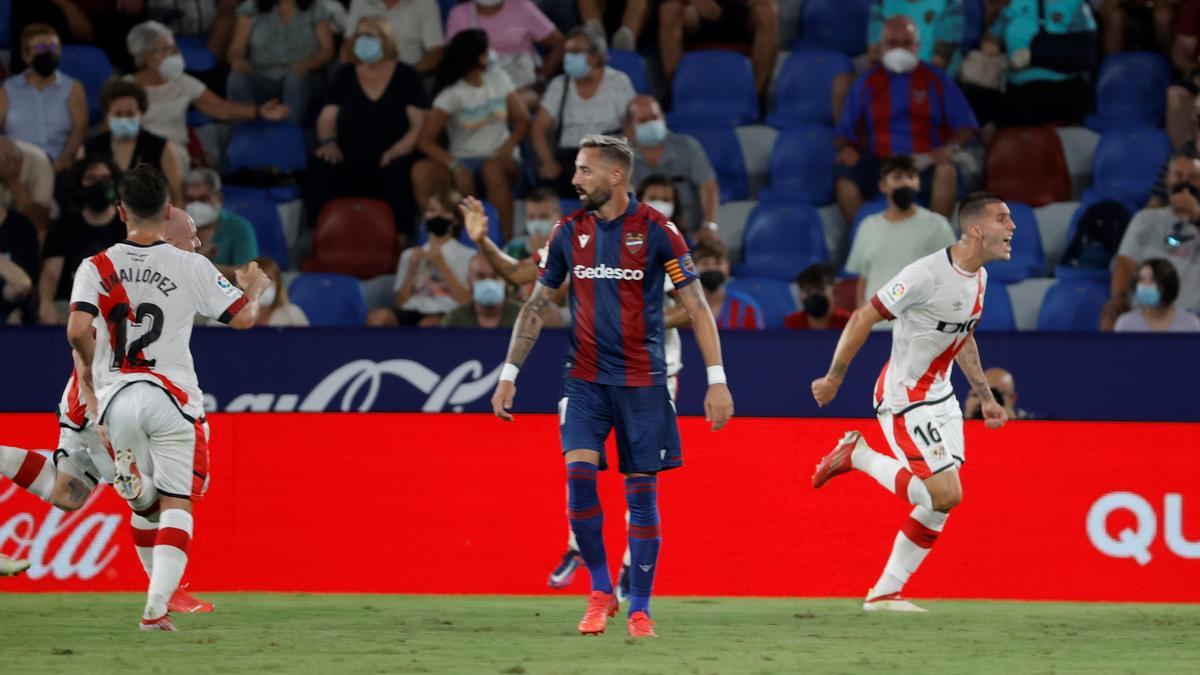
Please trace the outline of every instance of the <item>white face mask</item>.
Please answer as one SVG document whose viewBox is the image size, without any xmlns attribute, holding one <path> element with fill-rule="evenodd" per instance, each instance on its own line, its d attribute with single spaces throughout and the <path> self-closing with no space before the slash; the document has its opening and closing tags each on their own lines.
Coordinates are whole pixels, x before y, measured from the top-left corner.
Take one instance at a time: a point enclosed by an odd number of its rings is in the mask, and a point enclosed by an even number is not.
<svg viewBox="0 0 1200 675">
<path fill-rule="evenodd" d="M 262 292 L 259 298 L 259 302 L 260 306 L 267 307 L 271 306 L 274 302 L 276 298 L 276 289 L 275 284 L 272 284 Z"/>
<path fill-rule="evenodd" d="M 494 7 L 500 5 L 505 0 L 475 0 L 476 3 L 483 7 Z"/>
<path fill-rule="evenodd" d="M 195 223 L 197 227 L 203 227 L 211 224 L 217 221 L 218 217 L 218 209 L 213 205 L 206 202 L 196 201 L 186 203 L 185 210 Z"/>
<path fill-rule="evenodd" d="M 917 56 L 912 52 L 902 48 L 894 48 L 885 52 L 882 57 L 882 62 L 885 68 L 890 71 L 899 74 L 904 74 L 912 71 L 917 67 L 919 60 Z"/>
<path fill-rule="evenodd" d="M 185 63 L 181 54 L 173 54 L 165 59 L 160 64 L 158 71 L 161 76 L 166 79 L 173 79 L 183 74 L 185 69 Z"/>
<path fill-rule="evenodd" d="M 668 218 L 672 218 L 674 214 L 674 204 L 670 202 L 652 200 L 650 201 L 644 202 L 649 206 Z"/>
</svg>

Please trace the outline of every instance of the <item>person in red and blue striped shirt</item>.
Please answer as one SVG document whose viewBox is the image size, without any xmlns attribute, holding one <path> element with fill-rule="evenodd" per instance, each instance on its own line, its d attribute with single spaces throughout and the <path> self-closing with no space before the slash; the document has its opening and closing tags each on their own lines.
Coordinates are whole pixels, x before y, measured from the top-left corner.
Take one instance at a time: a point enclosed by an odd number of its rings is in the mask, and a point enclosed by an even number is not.
<svg viewBox="0 0 1200 675">
<path fill-rule="evenodd" d="M 902 154 L 914 155 L 923 169 L 922 183 L 931 186 L 931 194 L 927 195 L 931 210 L 950 218 L 957 196 L 957 170 L 954 156 L 977 135 L 979 124 L 961 89 L 939 68 L 918 59 L 918 33 L 915 25 L 908 16 L 898 15 L 887 20 L 882 32 L 881 63 L 855 80 L 843 106 L 837 133 L 837 200 L 845 222 L 852 222 L 862 202 L 877 194 L 878 158 Z"/>
<path fill-rule="evenodd" d="M 665 383 L 663 297 L 664 275 L 669 275 L 688 314 L 707 367 L 709 385 L 705 400 L 706 417 L 716 431 L 733 415 L 733 401 L 726 383 L 716 324 L 696 280 L 698 275 L 686 242 L 676 226 L 658 211 L 635 199 L 630 190 L 634 153 L 626 140 L 598 135 L 582 139 L 572 182 L 584 205 L 553 227 L 537 282 L 517 321 L 492 402 L 496 416 L 511 422 L 516 376 L 538 338 L 554 292 L 571 274 L 570 305 L 573 322 L 559 417 L 568 488 L 568 516 L 593 587 L 586 612 L 577 627 L 582 634 L 603 634 L 607 621 L 618 609 L 603 541 L 603 514 L 597 493 L 597 472 L 606 468 L 605 441 L 612 430 L 616 432 L 620 472 L 626 476 L 631 564 L 628 633 L 634 637 L 656 637 L 648 608 L 660 542 L 657 503 L 657 473 L 683 465 L 674 408 Z"/>
</svg>

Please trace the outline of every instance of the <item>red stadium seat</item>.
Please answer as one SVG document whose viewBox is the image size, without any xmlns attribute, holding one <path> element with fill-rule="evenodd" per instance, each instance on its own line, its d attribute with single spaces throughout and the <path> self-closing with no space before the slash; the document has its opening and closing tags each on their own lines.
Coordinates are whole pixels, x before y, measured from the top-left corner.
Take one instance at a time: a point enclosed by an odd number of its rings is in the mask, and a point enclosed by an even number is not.
<svg viewBox="0 0 1200 675">
<path fill-rule="evenodd" d="M 392 208 L 387 203 L 379 200 L 356 198 L 343 198 L 330 201 L 319 213 L 314 233 L 314 256 L 303 265 L 303 271 L 345 274 L 363 279 L 394 273 L 400 253 Z"/>
<path fill-rule="evenodd" d="M 1022 202 L 1036 208 L 1053 202 L 1070 201 L 1072 196 L 1071 181 L 1061 141 L 1052 127 L 1025 127 L 1000 130 L 988 145 L 984 175 L 986 190 L 1002 195 L 1005 199 Z"/>
</svg>

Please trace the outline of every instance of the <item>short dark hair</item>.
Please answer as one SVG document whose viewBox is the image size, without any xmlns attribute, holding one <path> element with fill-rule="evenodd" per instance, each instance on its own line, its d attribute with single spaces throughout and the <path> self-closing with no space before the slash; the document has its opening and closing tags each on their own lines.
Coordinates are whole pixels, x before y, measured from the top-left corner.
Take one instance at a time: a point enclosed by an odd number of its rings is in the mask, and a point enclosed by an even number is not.
<svg viewBox="0 0 1200 675">
<path fill-rule="evenodd" d="M 634 160 L 634 153 L 626 139 L 599 134 L 591 134 L 583 137 L 580 143 L 580 148 L 594 148 L 598 150 L 602 158 L 615 164 L 624 170 L 627 179 L 631 179 Z"/>
<path fill-rule="evenodd" d="M 162 172 L 149 164 L 141 163 L 124 173 L 118 185 L 118 191 L 121 203 L 128 215 L 139 220 L 154 220 L 162 217 L 170 197 L 170 190 L 166 179 Z"/>
<path fill-rule="evenodd" d="M 697 262 L 705 258 L 715 258 L 719 260 L 726 258 L 726 252 L 723 244 L 712 242 L 699 243 L 693 250 L 692 253 L 693 260 Z"/>
<path fill-rule="evenodd" d="M 534 202 L 538 203 L 549 202 L 559 202 L 560 198 L 557 192 L 552 188 L 545 186 L 540 186 L 531 190 L 525 197 L 525 202 Z"/>
<path fill-rule="evenodd" d="M 996 203 L 1003 203 L 1004 199 L 999 194 L 979 191 L 968 194 L 959 204 L 957 213 L 960 229 L 965 229 L 964 224 L 981 216 L 989 205 Z"/>
<path fill-rule="evenodd" d="M 1150 267 L 1156 283 L 1159 287 L 1161 296 L 1161 305 L 1166 306 L 1172 305 L 1178 297 L 1180 285 L 1179 276 L 1173 264 L 1162 258 L 1153 258 L 1143 261 L 1139 267 Z"/>
<path fill-rule="evenodd" d="M 136 100 L 139 110 L 143 114 L 147 111 L 149 103 L 147 94 L 144 88 L 132 81 L 126 80 L 114 80 L 103 87 L 99 95 L 100 109 L 107 114 L 112 103 L 119 98 L 132 97 Z"/>
<path fill-rule="evenodd" d="M 809 289 L 824 288 L 835 283 L 836 276 L 836 271 L 832 266 L 824 263 L 816 263 L 806 268 L 800 272 L 796 279 L 797 285 L 802 289 Z"/>
<path fill-rule="evenodd" d="M 909 155 L 894 155 L 883 158 L 880 163 L 879 178 L 884 179 L 890 174 L 897 171 L 912 175 L 919 175 L 914 158 Z"/>
</svg>

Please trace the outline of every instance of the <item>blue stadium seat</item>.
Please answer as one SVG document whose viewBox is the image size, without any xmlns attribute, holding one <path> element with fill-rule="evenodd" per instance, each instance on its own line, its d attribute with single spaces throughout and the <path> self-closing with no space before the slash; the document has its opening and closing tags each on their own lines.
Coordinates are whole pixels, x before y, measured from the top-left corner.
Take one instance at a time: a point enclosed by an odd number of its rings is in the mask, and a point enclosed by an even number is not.
<svg viewBox="0 0 1200 675">
<path fill-rule="evenodd" d="M 499 215 L 494 206 L 485 200 L 480 200 L 489 221 L 488 236 L 498 246 L 503 247 L 505 243 L 501 230 Z M 464 227 L 459 233 L 458 240 L 472 249 L 477 248 L 476 244 L 471 240 Z M 417 243 L 423 245 L 427 240 L 427 235 L 423 222 L 418 227 L 418 234 Z"/>
<path fill-rule="evenodd" d="M 1013 248 L 1010 261 L 997 261 L 988 265 L 988 274 L 989 282 L 1004 283 L 1015 283 L 1028 278 L 1042 276 L 1045 269 L 1046 263 L 1036 216 L 1032 208 L 1024 203 L 1009 201 L 1007 203 L 1012 213 L 1012 218 L 1016 226 L 1012 243 Z"/>
<path fill-rule="evenodd" d="M 630 79 L 636 92 L 640 94 L 652 94 L 645 60 L 639 53 L 625 50 L 610 49 L 608 53 L 608 65 L 613 68 L 626 74 Z"/>
<path fill-rule="evenodd" d="M 1172 81 L 1172 67 L 1165 55 L 1149 52 L 1123 52 L 1106 57 L 1100 67 L 1096 88 L 1096 114 L 1088 117 L 1087 126 L 1098 131 L 1110 129 L 1134 127 L 1160 127 L 1164 124 L 1166 92 Z"/>
<path fill-rule="evenodd" d="M 1101 199 L 1090 194 L 1087 199 L 1081 202 L 1072 215 L 1064 240 L 1062 253 L 1054 269 L 1053 276 L 1059 280 L 1076 282 L 1083 281 L 1089 281 L 1107 284 L 1112 276 L 1109 264 L 1102 267 L 1077 267 L 1066 264 L 1064 259 L 1077 233 L 1080 221 L 1090 206 Z"/>
<path fill-rule="evenodd" d="M 232 175 L 241 170 L 286 174 L 303 172 L 307 167 L 308 145 L 300 125 L 260 121 L 241 124 L 234 129 L 226 151 L 226 175 Z M 270 189 L 270 194 L 278 203 L 299 198 L 299 186 L 289 185 Z"/>
<path fill-rule="evenodd" d="M 755 300 L 758 304 L 765 328 L 781 328 L 785 317 L 797 310 L 795 300 L 791 293 L 790 282 L 781 279 L 765 278 L 735 278 L 730 280 L 727 288 L 745 293 Z"/>
<path fill-rule="evenodd" d="M 1091 332 L 1098 331 L 1101 312 L 1102 308 L 1109 298 L 1109 289 L 1106 284 L 1086 281 L 1069 281 L 1061 280 L 1049 288 L 1042 302 L 1037 322 L 1037 331 L 1060 331 Z"/>
<path fill-rule="evenodd" d="M 825 127 L 807 127 L 782 131 L 777 138 L 772 152 L 770 185 L 759 194 L 759 199 L 809 203 L 816 205 L 823 205 L 833 202 L 834 164 L 835 156 L 834 129 Z"/>
<path fill-rule="evenodd" d="M 790 45 L 793 50 L 820 49 L 837 51 L 851 57 L 857 56 L 867 51 L 866 39 L 870 0 L 804 0 L 801 11 L 799 38 Z"/>
<path fill-rule="evenodd" d="M 811 264 L 827 260 L 827 250 L 822 223 L 816 208 L 810 205 L 777 202 L 769 203 L 760 202 L 750 215 L 743 237 L 744 263 L 735 269 L 735 276 L 750 277 L 766 277 L 790 281 L 802 270 Z"/>
<path fill-rule="evenodd" d="M 839 52 L 813 50 L 793 52 L 784 63 L 775 85 L 772 100 L 772 108 L 766 119 L 767 124 L 778 129 L 812 125 L 833 126 L 831 90 L 834 78 L 840 75 L 853 73 L 853 65 L 849 57 Z"/>
<path fill-rule="evenodd" d="M 97 47 L 82 45 L 63 45 L 59 68 L 68 75 L 80 81 L 85 91 L 91 123 L 99 122 L 103 117 L 98 98 L 100 91 L 113 74 L 113 68 L 105 52 Z"/>
<path fill-rule="evenodd" d="M 749 198 L 749 181 L 740 144 L 734 129 L 726 127 L 684 131 L 696 139 L 704 149 L 708 158 L 716 173 L 720 191 L 720 199 L 722 203 L 745 199 Z"/>
<path fill-rule="evenodd" d="M 961 46 L 961 52 L 964 56 L 979 46 L 984 28 L 985 14 L 985 4 L 983 0 L 963 0 L 963 28 Z"/>
<path fill-rule="evenodd" d="M 200 36 L 177 36 L 175 40 L 184 60 L 186 71 L 194 73 L 202 73 L 210 71 L 218 66 L 217 57 L 208 49 L 208 40 Z"/>
<path fill-rule="evenodd" d="M 757 122 L 758 116 L 758 104 L 751 62 L 745 55 L 727 51 L 701 50 L 685 54 L 675 74 L 673 84 L 673 107 L 668 116 L 668 123 L 671 128 L 729 127 Z"/>
<path fill-rule="evenodd" d="M 1105 197 L 1122 201 L 1134 211 L 1144 206 L 1148 199 L 1159 171 L 1171 154 L 1170 142 L 1164 130 L 1153 128 L 1115 129 L 1104 132 L 1097 146 L 1093 160 L 1093 188 L 1084 193 L 1083 202 Z"/>
<path fill-rule="evenodd" d="M 1006 285 L 993 280 L 989 274 L 989 282 L 985 290 L 983 313 L 976 330 L 985 331 L 1015 331 L 1016 327 L 1014 309 Z M 987 268 L 991 270 L 991 265 Z"/>
<path fill-rule="evenodd" d="M 7 49 L 11 46 L 12 34 L 12 0 L 0 0 L 0 49 Z"/>
<path fill-rule="evenodd" d="M 367 308 L 362 289 L 357 279 L 349 275 L 315 273 L 300 275 L 293 280 L 288 289 L 289 299 L 302 309 L 312 326 L 360 326 L 365 323 Z"/>
<path fill-rule="evenodd" d="M 270 257 L 278 263 L 281 269 L 286 270 L 290 267 L 286 240 L 276 204 L 264 190 L 227 185 L 223 186 L 224 208 L 247 219 L 253 225 L 260 255 Z"/>
<path fill-rule="evenodd" d="M 560 210 L 563 216 L 568 215 L 582 207 L 582 202 L 578 199 L 562 198 L 560 201 Z"/>
</svg>

